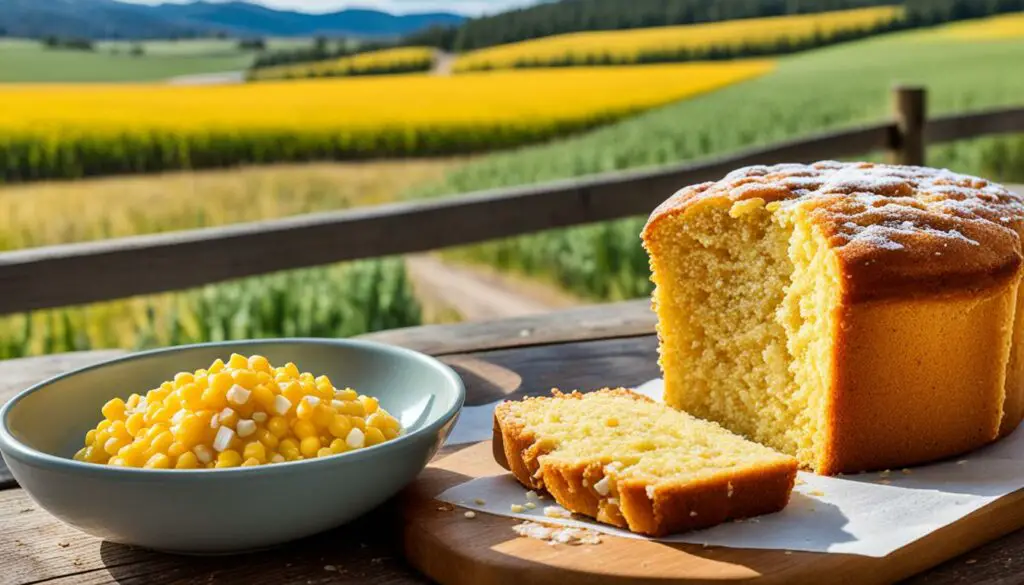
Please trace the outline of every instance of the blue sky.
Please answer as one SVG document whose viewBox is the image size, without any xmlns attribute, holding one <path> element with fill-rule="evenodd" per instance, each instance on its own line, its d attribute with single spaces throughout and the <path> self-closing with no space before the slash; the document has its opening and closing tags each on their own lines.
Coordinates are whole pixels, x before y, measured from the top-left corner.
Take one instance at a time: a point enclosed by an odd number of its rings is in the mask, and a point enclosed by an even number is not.
<svg viewBox="0 0 1024 585">
<path fill-rule="evenodd" d="M 473 16 L 498 12 L 511 8 L 537 3 L 539 0 L 361 0 L 257 0 L 256 3 L 280 9 L 286 9 L 307 12 L 328 12 L 352 7 L 377 9 L 399 14 L 414 12 L 439 11 L 449 11 Z M 141 4 L 159 4 L 169 0 L 121 0 Z M 180 3 L 192 0 L 170 0 Z"/>
</svg>

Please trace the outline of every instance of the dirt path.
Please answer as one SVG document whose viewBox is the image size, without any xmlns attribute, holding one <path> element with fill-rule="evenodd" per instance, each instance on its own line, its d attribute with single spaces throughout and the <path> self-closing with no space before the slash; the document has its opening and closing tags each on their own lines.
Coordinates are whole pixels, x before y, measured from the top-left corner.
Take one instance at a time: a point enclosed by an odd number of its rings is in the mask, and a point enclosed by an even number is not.
<svg viewBox="0 0 1024 585">
<path fill-rule="evenodd" d="M 415 255 L 406 258 L 407 267 L 418 294 L 426 304 L 443 304 L 456 312 L 466 321 L 513 317 L 541 313 L 581 304 L 579 300 L 551 287 L 496 273 L 485 269 L 454 264 L 429 255 Z"/>
<path fill-rule="evenodd" d="M 434 75 L 445 76 L 451 75 L 456 55 L 440 50 L 435 51 L 434 63 L 430 73 Z"/>
</svg>

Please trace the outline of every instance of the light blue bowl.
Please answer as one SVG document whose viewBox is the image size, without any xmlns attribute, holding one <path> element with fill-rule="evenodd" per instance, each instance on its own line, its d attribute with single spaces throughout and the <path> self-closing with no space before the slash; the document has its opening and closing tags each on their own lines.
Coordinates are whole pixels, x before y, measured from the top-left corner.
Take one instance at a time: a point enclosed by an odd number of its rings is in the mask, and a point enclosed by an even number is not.
<svg viewBox="0 0 1024 585">
<path fill-rule="evenodd" d="M 289 339 L 215 343 L 178 347 L 135 354 L 58 376 L 24 391 L 0 410 L 0 450 L 19 485 L 42 507 L 62 521 L 103 539 L 170 552 L 204 554 L 237 552 L 267 547 L 339 526 L 380 505 L 412 481 L 441 446 L 453 426 L 466 395 L 461 379 L 449 368 L 431 357 L 409 350 L 370 342 L 347 340 Z M 74 461 L 71 457 L 81 446 L 84 434 L 101 419 L 100 408 L 109 398 L 147 392 L 180 371 L 192 371 L 233 353 L 265 355 L 274 365 L 293 361 L 304 371 L 328 375 L 334 383 L 380 399 L 380 404 L 402 422 L 404 434 L 392 441 L 336 456 L 248 468 L 192 470 L 154 470 L 111 467 Z"/>
</svg>

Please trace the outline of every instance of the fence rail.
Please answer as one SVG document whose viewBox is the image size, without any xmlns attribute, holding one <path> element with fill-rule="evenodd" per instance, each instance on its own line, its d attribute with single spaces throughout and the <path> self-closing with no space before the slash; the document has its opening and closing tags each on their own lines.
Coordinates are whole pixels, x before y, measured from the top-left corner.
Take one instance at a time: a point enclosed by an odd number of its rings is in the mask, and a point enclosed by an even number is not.
<svg viewBox="0 0 1024 585">
<path fill-rule="evenodd" d="M 188 231 L 20 250 L 0 254 L 0 314 L 56 307 L 187 288 L 247 276 L 358 259 L 423 251 L 563 227 L 645 214 L 682 185 L 717 179 L 735 168 L 748 165 L 844 158 L 879 150 L 888 150 L 891 161 L 923 165 L 925 144 L 1003 133 L 1024 132 L 1024 107 L 926 119 L 924 90 L 912 88 L 895 89 L 893 121 L 840 131 L 830 132 L 705 160 L 649 170 L 609 173 L 580 179 L 478 193 L 444 199 L 388 205 Z"/>
</svg>

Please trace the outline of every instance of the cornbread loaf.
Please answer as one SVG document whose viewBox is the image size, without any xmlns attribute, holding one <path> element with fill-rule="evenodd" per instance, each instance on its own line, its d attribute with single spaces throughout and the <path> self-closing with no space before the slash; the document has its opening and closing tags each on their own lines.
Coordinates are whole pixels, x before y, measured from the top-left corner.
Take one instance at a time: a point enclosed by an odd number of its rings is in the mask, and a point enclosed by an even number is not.
<svg viewBox="0 0 1024 585">
<path fill-rule="evenodd" d="M 639 533 L 657 536 L 715 525 L 730 519 L 747 517 L 779 511 L 787 504 L 795 479 L 797 460 L 741 438 L 713 423 L 698 419 L 620 387 L 585 394 L 553 392 L 553 396 L 503 403 L 495 409 L 494 456 L 526 487 L 548 491 L 566 509 Z"/>
<path fill-rule="evenodd" d="M 797 458 L 803 466 L 824 474 L 902 467 L 961 454 L 1014 431 L 1024 414 L 1024 357 L 1022 345 L 1021 234 L 1024 229 L 1023 198 L 983 179 L 935 169 L 865 163 L 820 162 L 810 165 L 755 166 L 734 171 L 722 180 L 683 188 L 654 211 L 641 235 L 652 266 L 666 403 Z"/>
</svg>

